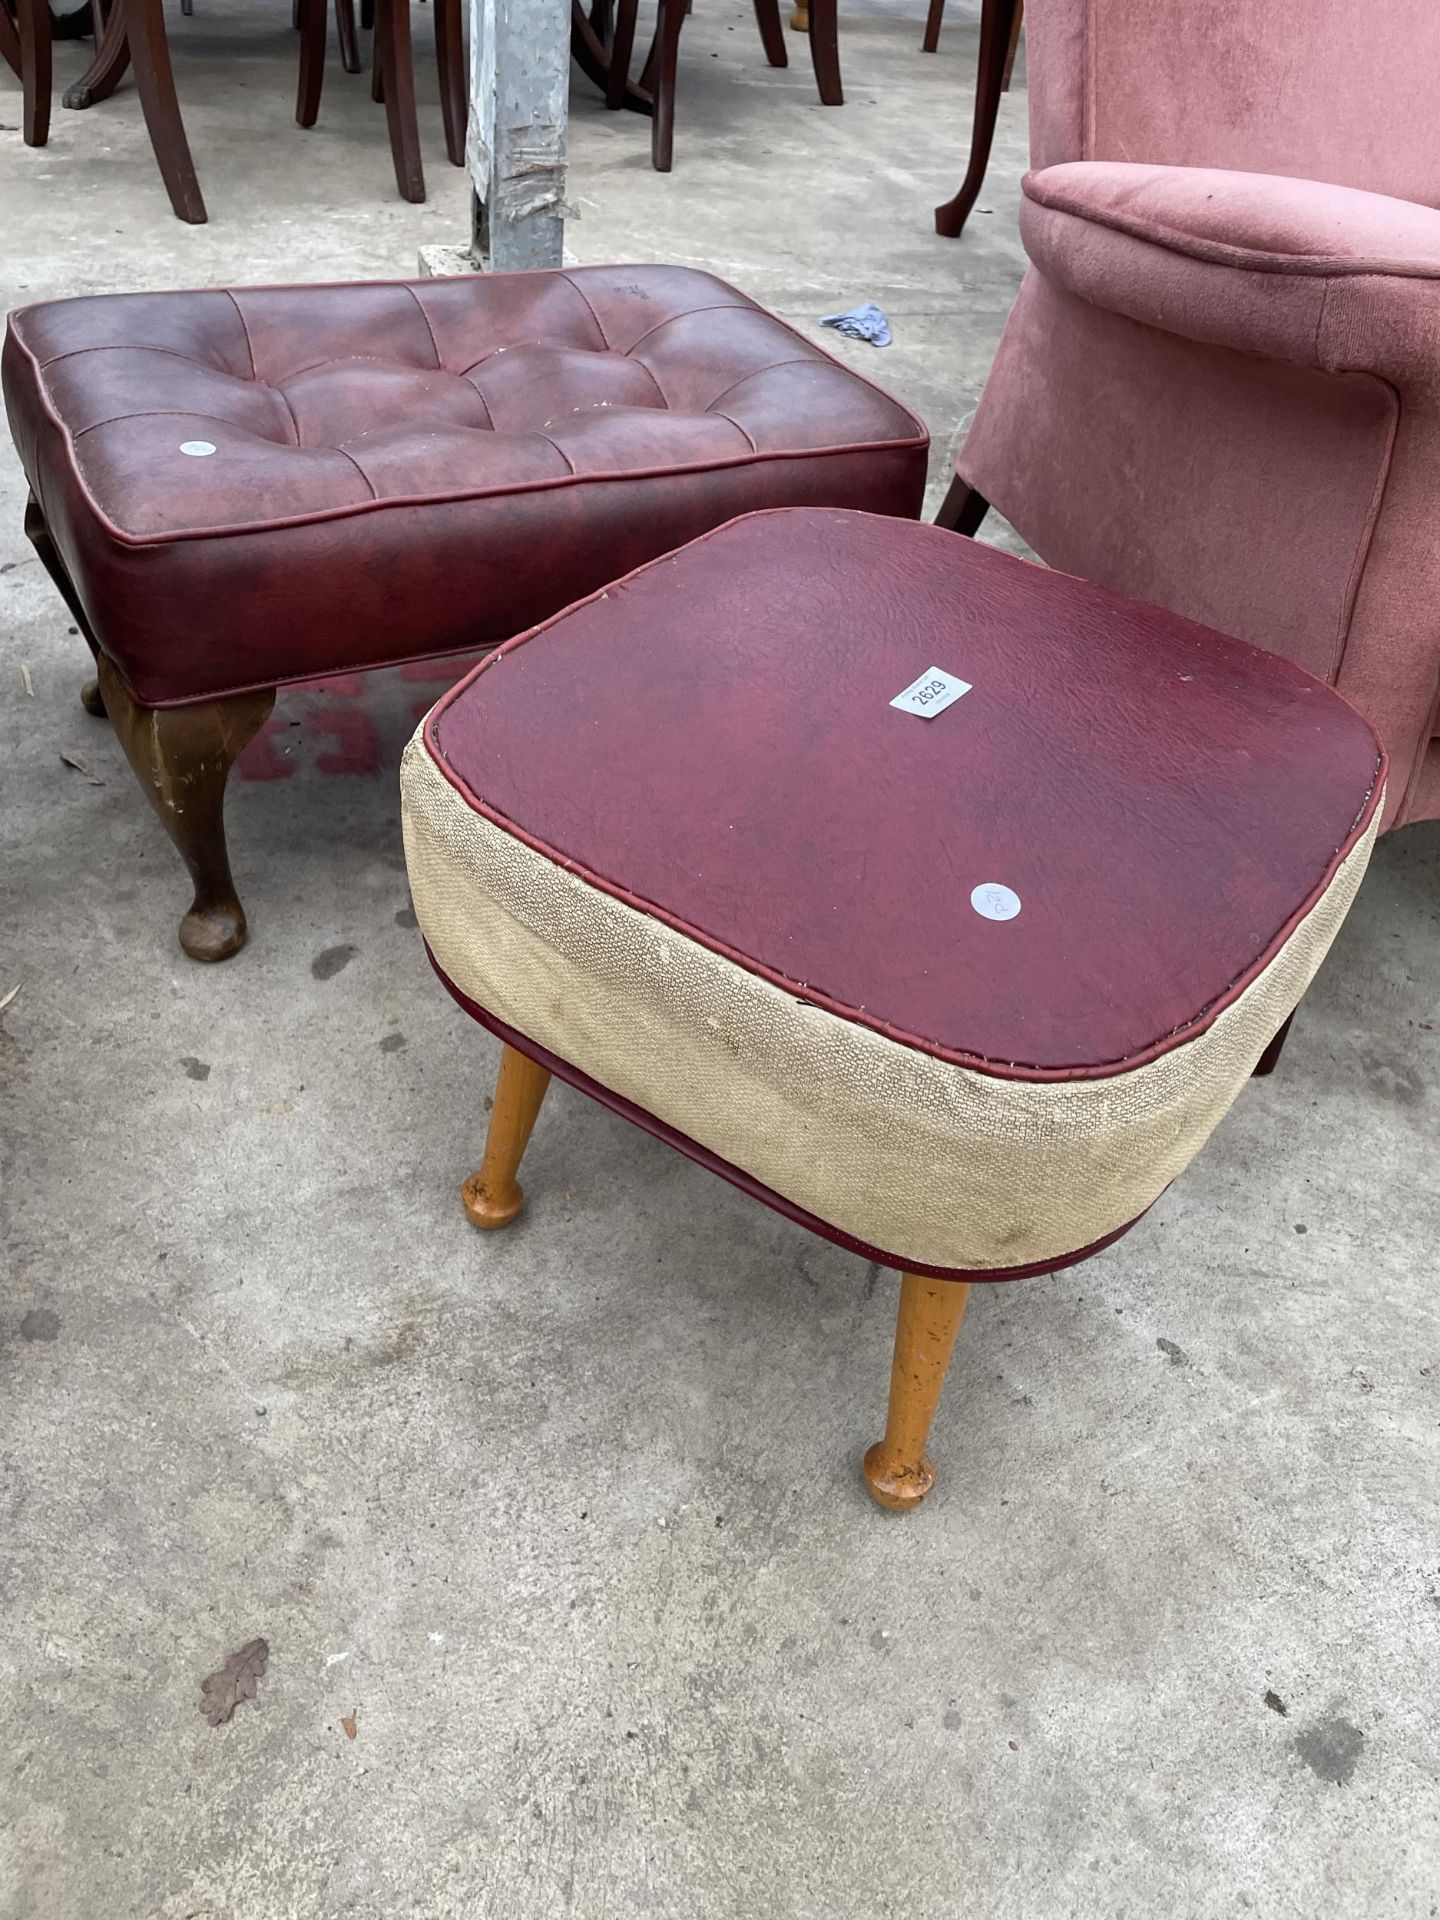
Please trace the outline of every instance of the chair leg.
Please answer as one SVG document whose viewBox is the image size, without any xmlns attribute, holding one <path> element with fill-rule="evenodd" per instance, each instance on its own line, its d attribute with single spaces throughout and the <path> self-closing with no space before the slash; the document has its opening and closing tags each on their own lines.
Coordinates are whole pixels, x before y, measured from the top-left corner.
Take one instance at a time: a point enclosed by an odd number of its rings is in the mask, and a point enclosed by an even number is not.
<svg viewBox="0 0 1440 1920">
<path fill-rule="evenodd" d="M 468 109 L 468 89 L 460 0 L 435 0 L 434 15 L 437 67 L 447 155 L 453 166 L 464 167 Z"/>
<path fill-rule="evenodd" d="M 989 503 L 957 473 L 953 478 L 945 499 L 936 515 L 935 525 L 973 538 L 989 510 Z"/>
<path fill-rule="evenodd" d="M 357 75 L 362 71 L 354 4 L 354 0 L 336 0 L 335 8 L 337 37 L 342 67 L 348 74 Z"/>
<path fill-rule="evenodd" d="M 384 98 L 396 184 L 401 197 L 411 204 L 426 200 L 416 109 L 410 23 L 410 0 L 379 0 L 376 32 L 377 48 L 383 47 L 383 76 Z"/>
<path fill-rule="evenodd" d="M 113 727 L 151 804 L 188 869 L 194 886 L 194 899 L 179 928 L 180 945 L 191 958 L 209 963 L 230 957 L 244 945 L 248 926 L 230 871 L 223 819 L 224 790 L 232 764 L 269 715 L 276 695 L 269 689 L 182 708 L 152 709 L 138 705 L 106 656 L 98 659 L 100 686 Z"/>
<path fill-rule="evenodd" d="M 18 27 L 4 1 L 0 0 L 0 56 L 18 80 L 23 80 L 22 63 Z"/>
<path fill-rule="evenodd" d="M 300 127 L 311 128 L 317 121 L 323 87 L 328 25 L 328 0 L 299 0 L 299 29 L 300 39 L 297 88 L 296 119 Z"/>
<path fill-rule="evenodd" d="M 207 216 L 184 129 L 171 66 L 161 0 L 126 0 L 125 13 L 136 82 L 149 137 L 174 211 L 181 220 L 191 224 L 204 224 Z"/>
<path fill-rule="evenodd" d="M 924 1499 L 934 1485 L 935 1471 L 924 1450 L 970 1290 L 968 1283 L 926 1278 L 906 1272 L 902 1277 L 885 1436 L 864 1455 L 863 1472 L 867 1488 L 879 1505 L 896 1512 L 910 1511 Z"/>
<path fill-rule="evenodd" d="M 18 0 L 17 20 L 21 69 L 22 101 L 22 136 L 25 145 L 39 148 L 47 144 L 50 120 L 52 91 L 52 24 L 48 0 Z"/>
<path fill-rule="evenodd" d="M 103 26 L 92 62 L 80 80 L 68 87 L 62 97 L 62 103 L 67 109 L 83 110 L 109 97 L 130 65 L 130 50 L 127 26 L 128 0 L 114 0 L 108 11 L 102 6 Z"/>
<path fill-rule="evenodd" d="M 1018 0 L 1011 27 L 1002 79 L 1002 92 L 1008 92 L 1011 87 L 1014 66 L 1018 50 L 1024 11 L 1024 0 Z"/>
<path fill-rule="evenodd" d="M 474 1226 L 488 1230 L 506 1226 L 521 1212 L 524 1195 L 515 1177 L 550 1080 L 550 1072 L 508 1044 L 503 1049 L 482 1166 L 462 1184 L 462 1206 Z"/>
<path fill-rule="evenodd" d="M 607 46 L 609 63 L 605 82 L 604 97 L 607 110 L 619 110 L 625 106 L 638 12 L 637 0 L 618 0 L 611 33 Z"/>
<path fill-rule="evenodd" d="M 684 0 L 660 0 L 654 56 L 655 66 L 653 91 L 654 113 L 652 124 L 652 164 L 655 170 L 665 172 L 672 170 L 675 99 L 678 62 L 678 43 L 685 16 Z"/>
<path fill-rule="evenodd" d="M 1020 0 L 983 0 L 971 151 L 965 178 L 955 198 L 935 210 L 935 229 L 942 237 L 958 238 L 979 195 L 985 176 L 999 110 L 1006 56 Z"/>
<path fill-rule="evenodd" d="M 838 48 L 838 0 L 811 0 L 808 9 L 810 50 L 817 87 L 822 105 L 838 106 L 844 103 Z"/>
<path fill-rule="evenodd" d="M 788 56 L 779 8 L 779 0 L 753 0 L 754 9 L 767 61 L 771 66 L 782 68 L 788 65 Z"/>
<path fill-rule="evenodd" d="M 930 0 L 922 43 L 922 52 L 931 53 L 937 52 L 943 18 L 945 0 Z"/>
<path fill-rule="evenodd" d="M 1252 1073 L 1252 1077 L 1266 1077 L 1273 1074 L 1279 1062 L 1291 1029 L 1294 1015 L 1292 1011 L 1262 1053 Z"/>
</svg>

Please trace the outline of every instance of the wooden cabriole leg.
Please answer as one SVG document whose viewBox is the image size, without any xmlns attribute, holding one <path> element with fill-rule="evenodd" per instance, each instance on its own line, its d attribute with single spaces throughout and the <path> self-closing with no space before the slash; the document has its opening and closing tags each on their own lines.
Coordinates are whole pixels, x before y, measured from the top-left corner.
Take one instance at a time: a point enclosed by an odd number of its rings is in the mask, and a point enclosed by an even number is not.
<svg viewBox="0 0 1440 1920">
<path fill-rule="evenodd" d="M 354 75 L 362 71 L 354 5 L 354 0 L 336 0 L 335 10 L 337 34 L 342 66 L 345 72 Z"/>
<path fill-rule="evenodd" d="M 52 82 L 52 20 L 48 0 L 18 0 L 16 15 L 21 63 L 22 101 L 22 136 L 25 146 L 42 147 L 47 144 L 51 112 Z"/>
<path fill-rule="evenodd" d="M 105 654 L 98 659 L 100 689 L 114 728 L 152 806 L 185 863 L 194 885 L 194 901 L 179 925 L 179 942 L 186 953 L 198 961 L 213 962 L 230 957 L 244 945 L 248 926 L 231 877 L 223 820 L 224 790 L 232 764 L 269 715 L 276 697 L 272 688 L 178 708 L 145 708 L 135 701 Z"/>
<path fill-rule="evenodd" d="M 52 539 L 39 504 L 33 494 L 28 496 L 24 513 L 24 531 L 52 582 L 60 594 L 94 658 L 98 661 L 99 649 L 87 617 Z M 106 709 L 97 680 L 92 679 L 82 687 L 80 698 L 84 710 L 96 717 L 105 717 Z"/>
<path fill-rule="evenodd" d="M 296 25 L 300 35 L 297 88 L 296 121 L 303 128 L 313 128 L 318 117 L 323 86 L 328 30 L 328 0 L 298 0 Z"/>
<path fill-rule="evenodd" d="M 447 157 L 454 166 L 464 167 L 468 109 L 468 86 L 461 13 L 462 0 L 435 0 L 433 8 L 437 64 Z"/>
<path fill-rule="evenodd" d="M 673 164 L 673 134 L 678 61 L 678 43 L 685 16 L 683 0 L 660 0 L 652 59 L 655 63 L 653 88 L 654 112 L 652 123 L 652 165 L 656 171 L 669 172 Z"/>
<path fill-rule="evenodd" d="M 126 26 L 134 75 L 144 118 L 161 175 L 176 216 L 189 224 L 205 224 L 207 215 L 183 125 L 166 36 L 162 0 L 125 0 Z"/>
<path fill-rule="evenodd" d="M 789 62 L 779 8 L 779 0 L 754 0 L 754 9 L 767 61 L 771 66 L 783 68 Z"/>
<path fill-rule="evenodd" d="M 126 0 L 114 0 L 108 11 L 101 7 L 102 28 L 98 31 L 95 56 L 81 79 L 68 87 L 61 98 L 66 109 L 84 110 L 110 96 L 130 64 L 130 55 L 126 16 Z"/>
<path fill-rule="evenodd" d="M 4 0 L 0 0 L 0 56 L 18 79 L 23 80 L 22 58 L 17 24 L 11 17 Z"/>
<path fill-rule="evenodd" d="M 1023 0 L 1018 1 L 1011 24 L 1009 41 L 1002 79 L 1002 91 L 1008 92 L 1011 87 L 1014 66 L 1017 55 L 1023 19 Z"/>
<path fill-rule="evenodd" d="M 968 1283 L 927 1278 L 906 1272 L 902 1279 L 885 1436 L 864 1455 L 863 1474 L 870 1493 L 881 1506 L 897 1512 L 909 1511 L 926 1497 L 934 1483 L 935 1471 L 924 1450 L 970 1290 Z"/>
<path fill-rule="evenodd" d="M 482 1165 L 462 1186 L 462 1200 L 466 1214 L 476 1227 L 487 1230 L 502 1227 L 514 1220 L 523 1206 L 523 1193 L 515 1177 L 550 1080 L 549 1071 L 507 1044 L 503 1049 Z"/>
<path fill-rule="evenodd" d="M 422 204 L 426 196 L 419 140 L 412 53 L 409 0 L 379 0 L 375 33 L 375 73 L 382 87 L 397 188 L 404 201 Z"/>
<path fill-rule="evenodd" d="M 981 191 L 993 141 L 1007 61 L 1020 0 L 983 0 L 971 149 L 966 175 L 956 197 L 935 210 L 935 230 L 943 237 L 958 238 Z"/>
<path fill-rule="evenodd" d="M 618 110 L 625 107 L 638 13 L 637 0 L 619 0 L 618 6 L 613 10 L 610 36 L 606 42 L 609 52 L 609 67 L 605 84 L 605 105 L 608 110 Z"/>
<path fill-rule="evenodd" d="M 838 47 L 838 0 L 810 0 L 807 12 L 812 65 L 821 102 L 828 106 L 838 106 L 844 103 Z"/>
</svg>

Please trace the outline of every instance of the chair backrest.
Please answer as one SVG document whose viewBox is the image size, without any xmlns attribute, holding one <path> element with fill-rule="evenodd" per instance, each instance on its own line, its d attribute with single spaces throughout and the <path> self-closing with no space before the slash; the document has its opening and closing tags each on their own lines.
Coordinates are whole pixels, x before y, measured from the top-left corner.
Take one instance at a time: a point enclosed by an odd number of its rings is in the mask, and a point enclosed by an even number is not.
<svg viewBox="0 0 1440 1920">
<path fill-rule="evenodd" d="M 1039 167 L 1075 159 L 1117 160 L 1277 173 L 1356 187 L 1440 208 L 1440 0 L 1026 0 L 1027 63 L 1030 91 L 1032 164 Z"/>
</svg>

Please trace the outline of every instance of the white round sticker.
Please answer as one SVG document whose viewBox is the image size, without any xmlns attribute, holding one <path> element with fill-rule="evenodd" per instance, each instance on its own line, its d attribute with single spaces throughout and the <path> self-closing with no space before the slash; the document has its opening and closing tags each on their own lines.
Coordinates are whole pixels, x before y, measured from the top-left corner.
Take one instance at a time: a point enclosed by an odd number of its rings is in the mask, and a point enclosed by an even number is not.
<svg viewBox="0 0 1440 1920">
<path fill-rule="evenodd" d="M 983 883 L 973 889 L 970 897 L 972 906 L 977 913 L 988 919 L 1000 921 L 1013 919 L 1022 910 L 1019 896 L 1010 887 L 997 883 Z"/>
<path fill-rule="evenodd" d="M 181 443 L 179 449 L 183 454 L 194 457 L 205 457 L 214 454 L 217 450 L 214 444 L 203 440 L 193 440 Z"/>
</svg>

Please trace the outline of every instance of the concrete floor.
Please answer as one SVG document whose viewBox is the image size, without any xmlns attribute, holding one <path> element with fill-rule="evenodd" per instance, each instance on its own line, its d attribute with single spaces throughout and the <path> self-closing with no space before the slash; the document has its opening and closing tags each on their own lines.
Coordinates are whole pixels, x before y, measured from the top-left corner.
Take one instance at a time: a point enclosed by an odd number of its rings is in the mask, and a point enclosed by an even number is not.
<svg viewBox="0 0 1440 1920">
<path fill-rule="evenodd" d="M 232 849 L 254 936 L 237 962 L 202 972 L 174 944 L 183 881 L 107 729 L 77 707 L 87 657 L 21 536 L 21 480 L 8 448 L 0 460 L 4 921 L 0 929 L 5 1185 L 0 1345 L 0 1913 L 7 1920 L 286 1920 L 286 1916 L 858 1920 L 941 1917 L 1435 1915 L 1440 1881 L 1440 1347 L 1436 1324 L 1440 831 L 1423 827 L 1387 840 L 1273 1081 L 1253 1084 L 1193 1168 L 1131 1237 L 1078 1271 L 976 1294 L 936 1430 L 941 1482 L 924 1512 L 896 1523 L 869 1505 L 856 1466 L 881 1417 L 896 1286 L 557 1086 L 527 1159 L 532 1211 L 508 1236 L 476 1237 L 456 1199 L 480 1143 L 496 1048 L 436 988 L 410 924 L 393 776 L 400 744 L 437 685 L 397 676 L 289 695 L 231 797 Z M 933 239 L 929 214 L 964 162 L 976 10 L 955 0 L 938 57 L 918 53 L 923 0 L 846 0 L 847 107 L 820 109 L 803 59 L 770 73 L 740 0 L 703 0 L 685 36 L 675 175 L 649 171 L 646 126 L 575 91 L 572 244 L 580 258 L 676 258 L 719 269 L 798 322 L 871 295 L 893 316 L 893 349 L 843 348 L 928 417 L 939 477 L 974 400 L 1022 265 L 1015 222 L 1025 92 L 1006 102 L 992 185 L 963 244 Z M 113 288 L 405 273 L 422 244 L 463 236 L 464 183 L 444 165 L 431 78 L 421 76 L 433 201 L 412 209 L 393 198 L 380 113 L 333 62 L 321 126 L 304 136 L 289 121 L 295 45 L 281 8 L 205 0 L 174 29 L 179 79 L 213 222 L 188 230 L 169 217 L 129 89 L 87 116 L 60 112 L 46 153 L 21 150 L 15 88 L 0 93 L 6 302 Z M 215 1730 L 198 1713 L 200 1679 L 256 1634 L 272 1647 L 258 1699 Z M 59 49 L 62 86 L 85 59 Z"/>
</svg>

